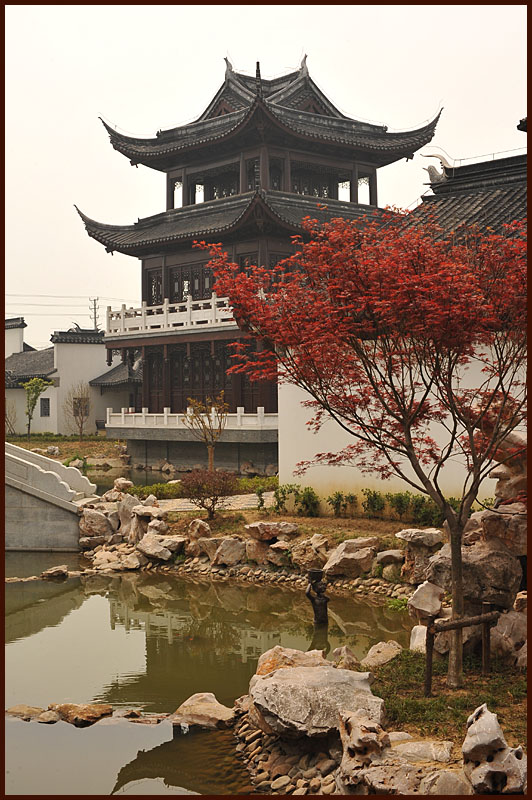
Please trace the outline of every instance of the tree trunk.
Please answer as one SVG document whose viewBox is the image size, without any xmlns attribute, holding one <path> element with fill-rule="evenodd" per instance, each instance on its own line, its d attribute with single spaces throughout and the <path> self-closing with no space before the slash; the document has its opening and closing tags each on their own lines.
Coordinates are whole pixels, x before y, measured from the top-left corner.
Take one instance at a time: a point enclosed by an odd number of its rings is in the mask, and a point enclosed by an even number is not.
<svg viewBox="0 0 532 800">
<path fill-rule="evenodd" d="M 207 445 L 208 453 L 208 471 L 211 471 L 210 472 L 214 471 L 214 445 Z"/>
<path fill-rule="evenodd" d="M 461 545 L 462 541 L 462 528 L 458 526 L 451 530 L 450 538 L 451 550 L 451 573 L 452 595 L 452 620 L 463 618 L 464 613 L 464 606 Z M 451 688 L 458 688 L 463 684 L 462 661 L 462 629 L 450 630 L 450 644 L 447 681 L 447 685 Z"/>
</svg>

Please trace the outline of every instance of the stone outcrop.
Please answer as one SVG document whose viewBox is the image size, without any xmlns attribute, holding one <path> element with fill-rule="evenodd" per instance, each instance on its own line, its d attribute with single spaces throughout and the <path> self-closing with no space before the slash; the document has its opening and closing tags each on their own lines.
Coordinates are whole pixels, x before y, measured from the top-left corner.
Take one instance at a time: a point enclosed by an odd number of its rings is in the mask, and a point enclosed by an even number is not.
<svg viewBox="0 0 532 800">
<path fill-rule="evenodd" d="M 483 704 L 476 709 L 467 721 L 467 732 L 462 748 L 464 772 L 471 784 L 475 794 L 523 794 L 526 783 L 526 771 L 527 759 L 521 747 L 515 748 L 508 747 L 496 715 L 487 709 L 487 705 Z"/>
<path fill-rule="evenodd" d="M 183 702 L 169 719 L 174 727 L 180 727 L 187 726 L 185 730 L 192 726 L 213 729 L 230 727 L 234 720 L 234 710 L 227 707 L 218 702 L 214 694 L 210 692 L 201 692 L 193 695 Z"/>
<path fill-rule="evenodd" d="M 323 567 L 326 577 L 332 576 L 343 575 L 349 577 L 357 577 L 371 569 L 372 564 L 375 553 L 375 547 L 369 547 L 364 544 L 370 537 L 366 537 L 361 539 L 352 539 L 342 542 L 331 554 Z"/>
<path fill-rule="evenodd" d="M 224 540 L 224 537 L 201 537 L 196 540 L 200 548 L 201 552 L 204 552 L 208 557 L 211 562 L 212 562 L 215 556 L 217 550 L 220 545 Z"/>
<path fill-rule="evenodd" d="M 315 540 L 319 542 L 317 547 L 314 547 L 310 538 L 301 541 L 291 547 L 291 554 L 292 562 L 303 571 L 307 571 L 311 569 L 322 569 L 327 560 L 326 549 L 326 538 L 322 537 L 325 541 L 325 548 L 321 540 Z"/>
<path fill-rule="evenodd" d="M 79 525 L 81 534 L 88 537 L 101 536 L 110 536 L 114 532 L 111 523 L 105 514 L 101 511 L 90 508 L 84 508 L 82 514 Z"/>
<path fill-rule="evenodd" d="M 510 552 L 500 540 L 494 539 L 487 542 L 480 541 L 470 546 L 462 546 L 463 578 L 464 599 L 472 609 L 483 601 L 488 602 L 503 608 L 512 608 L 522 577 L 522 569 L 517 557 Z M 445 544 L 438 553 L 431 557 L 427 569 L 427 579 L 432 583 L 442 587 L 446 591 L 451 591 L 451 561 L 450 544 Z"/>
<path fill-rule="evenodd" d="M 117 510 L 120 522 L 120 531 L 124 540 L 127 540 L 129 536 L 132 520 L 132 510 L 138 503 L 138 498 L 126 493 L 117 505 Z"/>
<path fill-rule="evenodd" d="M 487 540 L 496 538 L 502 541 L 515 556 L 522 556 L 527 554 L 527 507 L 522 503 L 512 503 L 498 506 L 496 510 L 485 510 L 481 516 L 481 523 L 483 531 L 482 539 Z"/>
<path fill-rule="evenodd" d="M 430 557 L 438 550 L 444 539 L 442 531 L 433 527 L 426 529 L 405 529 L 395 534 L 396 538 L 406 541 L 405 560 L 401 572 L 402 579 L 411 584 L 419 584 L 427 578 L 426 571 Z"/>
<path fill-rule="evenodd" d="M 293 667 L 289 669 L 278 669 L 274 673 L 263 676 L 253 675 L 250 684 L 250 694 L 255 708 L 269 728 L 280 735 L 290 737 L 307 737 L 323 736 L 338 729 L 338 714 L 339 710 L 352 711 L 363 710 L 368 716 L 381 722 L 384 714 L 383 700 L 373 695 L 370 688 L 371 672 L 358 673 L 329 666 L 313 667 Z"/>
<path fill-rule="evenodd" d="M 245 557 L 246 549 L 244 542 L 236 538 L 223 538 L 215 552 L 212 562 L 213 566 L 220 565 L 232 566 L 238 563 Z"/>
<path fill-rule="evenodd" d="M 245 543 L 245 555 L 247 560 L 261 565 L 268 564 L 270 553 L 270 547 L 268 543 L 249 538 Z"/>
<path fill-rule="evenodd" d="M 103 717 L 112 715 L 112 706 L 109 704 L 99 704 L 95 703 L 83 704 L 66 703 L 62 704 L 51 703 L 47 709 L 56 712 L 65 721 L 78 727 L 86 727 L 92 725 Z"/>
<path fill-rule="evenodd" d="M 286 566 L 291 558 L 291 548 L 289 544 L 283 541 L 272 543 L 269 548 L 268 561 L 273 564 L 279 566 Z"/>
<path fill-rule="evenodd" d="M 139 551 L 150 558 L 154 558 L 167 561 L 172 557 L 172 551 L 161 543 L 161 537 L 154 534 L 150 534 L 146 533 L 136 546 Z"/>
</svg>

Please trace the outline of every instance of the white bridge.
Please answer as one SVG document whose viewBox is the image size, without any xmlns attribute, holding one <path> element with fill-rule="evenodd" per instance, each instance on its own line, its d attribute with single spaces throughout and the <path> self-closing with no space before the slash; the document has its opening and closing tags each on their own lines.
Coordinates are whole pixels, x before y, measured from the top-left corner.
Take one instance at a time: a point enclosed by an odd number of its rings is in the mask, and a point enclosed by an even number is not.
<svg viewBox="0 0 532 800">
<path fill-rule="evenodd" d="M 79 507 L 89 499 L 95 499 L 96 485 L 92 483 L 77 469 L 12 444 L 5 443 L 6 520 L 5 550 L 75 551 L 79 550 Z"/>
<path fill-rule="evenodd" d="M 141 335 L 152 332 L 176 332 L 183 329 L 198 328 L 232 328 L 237 329 L 237 325 L 232 315 L 232 310 L 229 304 L 228 298 L 218 298 L 214 292 L 209 299 L 199 300 L 193 300 L 190 295 L 183 302 L 171 303 L 167 298 L 162 305 L 150 306 L 144 301 L 141 306 L 137 308 L 122 306 L 120 310 L 114 312 L 111 307 L 107 307 L 106 318 L 106 337 Z"/>
</svg>

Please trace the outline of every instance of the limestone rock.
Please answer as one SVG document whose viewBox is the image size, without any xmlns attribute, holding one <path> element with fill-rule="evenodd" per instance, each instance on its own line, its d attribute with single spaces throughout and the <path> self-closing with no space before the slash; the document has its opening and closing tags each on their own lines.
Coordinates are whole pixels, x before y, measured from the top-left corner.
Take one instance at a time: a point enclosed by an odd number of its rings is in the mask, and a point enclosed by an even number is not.
<svg viewBox="0 0 532 800">
<path fill-rule="evenodd" d="M 133 482 L 123 477 L 119 477 L 114 480 L 114 489 L 120 492 L 125 492 L 134 485 Z"/>
<path fill-rule="evenodd" d="M 91 550 L 99 545 L 102 545 L 107 542 L 107 536 L 102 536 L 98 537 L 80 537 L 79 542 L 80 549 L 85 550 Z"/>
<path fill-rule="evenodd" d="M 448 769 L 433 772 L 426 776 L 421 782 L 419 789 L 419 793 L 423 795 L 467 795 L 474 794 L 471 785 L 462 772 Z"/>
<path fill-rule="evenodd" d="M 41 578 L 45 579 L 64 578 L 68 578 L 68 566 L 65 564 L 49 568 L 41 573 Z"/>
<path fill-rule="evenodd" d="M 196 540 L 202 552 L 206 554 L 211 562 L 214 558 L 216 552 L 224 537 L 201 537 Z"/>
<path fill-rule="evenodd" d="M 152 519 L 148 524 L 147 532 L 152 533 L 161 534 L 165 534 L 169 529 L 167 522 L 161 519 Z"/>
<path fill-rule="evenodd" d="M 338 712 L 363 710 L 368 716 L 381 722 L 384 711 L 382 699 L 373 695 L 369 687 L 370 673 L 358 673 L 346 670 L 339 670 L 331 666 L 314 667 L 294 667 L 287 669 L 279 669 L 273 673 L 263 676 L 253 675 L 250 684 L 250 695 L 256 708 L 266 722 L 276 733 L 290 737 L 326 735 L 338 729 Z"/>
<path fill-rule="evenodd" d="M 360 664 L 363 669 L 369 670 L 387 663 L 397 656 L 402 651 L 403 647 L 393 640 L 385 642 L 380 642 L 370 648 L 366 656 L 361 660 Z"/>
<path fill-rule="evenodd" d="M 429 559 L 440 546 L 444 539 L 442 531 L 433 527 L 428 529 L 405 529 L 395 534 L 396 537 L 406 542 L 405 555 L 405 560 L 401 571 L 402 579 L 411 584 L 419 584 L 427 578 L 426 571 Z"/>
<path fill-rule="evenodd" d="M 279 669 L 291 667 L 308 667 L 331 666 L 331 663 L 324 658 L 323 651 L 319 650 L 313 650 L 304 652 L 299 650 L 277 645 L 265 652 L 259 657 L 255 674 L 261 676 L 269 674 Z"/>
<path fill-rule="evenodd" d="M 149 507 L 149 506 L 158 507 L 159 506 L 158 501 L 155 495 L 151 494 L 149 496 L 142 501 L 142 505 Z"/>
<path fill-rule="evenodd" d="M 80 532 L 85 536 L 108 536 L 112 534 L 113 530 L 111 524 L 106 515 L 102 512 L 94 509 L 84 508 L 79 524 Z"/>
<path fill-rule="evenodd" d="M 151 519 L 158 519 L 167 520 L 168 512 L 163 510 L 157 506 L 153 505 L 139 504 L 133 507 L 132 512 L 136 515 L 140 517 L 147 517 Z"/>
<path fill-rule="evenodd" d="M 82 470 L 84 466 L 84 462 L 82 459 L 76 458 L 69 462 L 69 466 Z"/>
<path fill-rule="evenodd" d="M 505 657 L 515 664 L 517 657 L 517 652 L 524 644 L 527 638 L 527 615 L 511 609 L 505 613 L 501 614 L 496 624 L 491 630 L 490 641 L 491 639 L 491 652 L 496 655 L 500 655 Z"/>
<path fill-rule="evenodd" d="M 513 609 L 517 612 L 522 612 L 526 613 L 527 609 L 527 590 L 521 591 L 517 594 L 514 602 Z"/>
<path fill-rule="evenodd" d="M 109 704 L 99 704 L 95 703 L 89 704 L 75 704 L 71 703 L 57 704 L 53 703 L 49 705 L 48 710 L 57 712 L 63 720 L 78 727 L 86 727 L 93 724 L 103 717 L 112 715 L 112 706 Z"/>
<path fill-rule="evenodd" d="M 421 625 L 417 625 L 412 628 L 410 637 L 409 650 L 416 652 L 426 653 L 426 636 L 427 630 L 426 626 Z"/>
<path fill-rule="evenodd" d="M 523 646 L 517 651 L 516 658 L 516 666 L 520 669 L 527 669 L 527 642 L 525 642 Z"/>
<path fill-rule="evenodd" d="M 511 552 L 517 556 L 527 555 L 527 519 L 526 506 L 520 502 L 506 505 L 500 505 L 496 510 L 484 512 L 482 516 L 483 538 L 487 540 L 494 537 L 502 540 Z"/>
<path fill-rule="evenodd" d="M 159 537 L 154 534 L 150 534 L 146 533 L 137 545 L 137 549 L 142 553 L 151 558 L 156 558 L 164 561 L 168 561 L 172 555 L 171 551 L 160 543 Z"/>
<path fill-rule="evenodd" d="M 268 543 L 259 541 L 254 539 L 248 539 L 245 543 L 246 559 L 260 565 L 267 564 L 270 553 L 270 547 Z"/>
<path fill-rule="evenodd" d="M 17 717 L 25 721 L 29 721 L 36 718 L 45 711 L 43 708 L 30 706 L 25 704 L 19 704 L 6 709 L 6 713 L 12 716 Z"/>
<path fill-rule="evenodd" d="M 259 541 L 272 541 L 281 535 L 288 536 L 296 534 L 298 530 L 298 525 L 294 523 L 282 522 L 265 522 L 259 521 L 245 526 L 245 529 L 251 537 Z"/>
<path fill-rule="evenodd" d="M 128 555 L 122 556 L 120 560 L 122 565 L 127 569 L 131 569 L 135 570 L 140 568 L 141 564 L 138 554 L 134 553 L 129 553 Z"/>
<path fill-rule="evenodd" d="M 446 762 L 450 761 L 453 741 L 433 741 L 425 740 L 423 741 L 410 741 L 397 744 L 394 748 L 394 751 L 411 762 L 432 761 Z"/>
<path fill-rule="evenodd" d="M 291 558 L 291 547 L 285 541 L 281 541 L 273 543 L 269 548 L 268 561 L 278 566 L 285 566 Z"/>
<path fill-rule="evenodd" d="M 184 536 L 165 534 L 156 534 L 160 544 L 171 551 L 172 553 L 177 554 L 183 552 L 187 540 Z M 148 526 L 148 531 L 150 531 L 150 526 Z"/>
<path fill-rule="evenodd" d="M 391 564 L 403 564 L 405 557 L 404 551 L 400 549 L 396 549 L 394 550 L 389 550 L 378 552 L 376 556 L 376 560 L 378 564 L 385 566 Z"/>
<path fill-rule="evenodd" d="M 193 695 L 183 702 L 169 719 L 173 726 L 185 725 L 213 729 L 229 727 L 234 722 L 234 710 L 227 707 L 218 702 L 214 694 L 210 692 L 201 692 Z"/>
<path fill-rule="evenodd" d="M 483 761 L 507 745 L 503 732 L 498 722 L 497 715 L 489 711 L 486 702 L 476 709 L 467 719 L 467 733 L 462 748 L 462 754 L 465 762 Z"/>
<path fill-rule="evenodd" d="M 408 601 L 407 606 L 409 615 L 420 623 L 427 621 L 432 616 L 437 617 L 441 610 L 444 591 L 441 587 L 427 581 L 419 585 Z"/>
<path fill-rule="evenodd" d="M 59 456 L 60 452 L 59 447 L 51 445 L 46 448 L 46 451 L 47 455 L 54 456 Z"/>
<path fill-rule="evenodd" d="M 398 562 L 394 564 L 387 564 L 383 569 L 382 574 L 382 578 L 387 581 L 394 584 L 400 583 L 402 579 L 401 570 L 401 566 Z"/>
<path fill-rule="evenodd" d="M 324 552 L 316 549 L 312 546 L 310 538 L 301 541 L 291 547 L 291 552 L 292 562 L 298 566 L 301 570 L 306 571 L 312 569 L 321 569 L 327 560 L 327 556 Z"/>
<path fill-rule="evenodd" d="M 346 540 L 353 542 L 353 546 L 357 549 L 368 548 L 366 547 L 372 548 L 376 550 L 380 543 L 379 537 L 371 536 L 369 537 L 358 537 L 351 540 Z"/>
<path fill-rule="evenodd" d="M 48 710 L 49 711 L 45 711 L 36 718 L 36 722 L 44 724 L 53 724 L 60 721 L 61 717 L 57 712 Z"/>
<path fill-rule="evenodd" d="M 211 536 L 211 529 L 207 522 L 201 519 L 193 519 L 189 524 L 188 528 L 188 532 L 189 538 L 194 539 L 205 538 Z"/>
<path fill-rule="evenodd" d="M 138 498 L 126 493 L 123 496 L 117 506 L 117 511 L 120 523 L 119 529 L 124 539 L 128 538 L 130 531 L 132 516 L 132 510 L 138 503 Z"/>
<path fill-rule="evenodd" d="M 224 565 L 231 566 L 237 564 L 245 558 L 246 549 L 243 541 L 233 538 L 223 538 L 216 551 L 212 560 L 213 566 L 218 565 Z"/>
<path fill-rule="evenodd" d="M 364 547 L 360 548 L 356 539 L 350 539 L 343 542 L 333 551 L 323 568 L 327 577 L 331 576 L 344 575 L 348 577 L 357 577 L 363 573 L 370 570 L 375 553 L 374 548 Z"/>
<path fill-rule="evenodd" d="M 333 659 L 338 669 L 347 669 L 357 671 L 359 671 L 360 662 L 352 651 L 348 646 L 343 646 L 334 649 L 332 655 Z"/>
<path fill-rule="evenodd" d="M 522 794 L 526 783 L 526 758 L 521 747 L 515 748 L 508 747 L 496 715 L 487 709 L 487 705 L 483 704 L 476 709 L 467 721 L 467 733 L 462 748 L 464 771 L 476 794 Z"/>
<path fill-rule="evenodd" d="M 359 770 L 361 765 L 371 763 L 373 755 L 380 756 L 384 748 L 390 747 L 390 739 L 379 723 L 363 714 L 339 710 L 339 729 L 343 752 L 340 768 L 340 772 L 343 777 L 352 776 Z"/>
<path fill-rule="evenodd" d="M 486 542 L 481 541 L 469 546 L 462 547 L 463 576 L 464 600 L 474 604 L 483 601 L 505 608 L 511 608 L 522 578 L 522 569 L 518 559 L 497 538 Z M 451 561 L 450 544 L 445 544 L 440 551 L 431 557 L 428 565 L 426 577 L 430 582 L 442 587 L 446 591 L 451 591 Z"/>
</svg>

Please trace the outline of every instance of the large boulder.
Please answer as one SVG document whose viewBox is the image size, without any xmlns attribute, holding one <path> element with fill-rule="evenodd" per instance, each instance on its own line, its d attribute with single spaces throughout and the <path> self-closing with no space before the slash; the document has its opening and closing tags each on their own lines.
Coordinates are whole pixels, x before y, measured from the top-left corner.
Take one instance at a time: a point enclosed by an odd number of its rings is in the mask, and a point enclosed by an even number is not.
<svg viewBox="0 0 532 800">
<path fill-rule="evenodd" d="M 132 519 L 132 510 L 138 503 L 138 498 L 126 493 L 123 496 L 117 506 L 117 510 L 120 522 L 119 529 L 125 541 L 129 536 Z"/>
<path fill-rule="evenodd" d="M 483 512 L 482 516 L 483 538 L 487 540 L 494 538 L 501 539 L 511 552 L 517 556 L 527 555 L 527 507 L 521 503 L 514 503 L 506 505 L 500 505 L 495 511 L 488 510 Z"/>
<path fill-rule="evenodd" d="M 224 537 L 199 537 L 196 541 L 201 551 L 205 553 L 208 557 L 211 562 L 212 562 L 215 556 L 217 550 L 222 541 L 224 541 Z"/>
<path fill-rule="evenodd" d="M 472 788 L 462 771 L 448 769 L 432 772 L 421 781 L 419 789 L 419 793 L 423 795 L 468 795 L 473 794 Z"/>
<path fill-rule="evenodd" d="M 497 538 L 487 542 L 477 542 L 470 546 L 462 546 L 462 562 L 464 598 L 472 609 L 484 601 L 503 608 L 512 608 L 522 577 L 522 570 L 519 560 Z M 432 583 L 442 587 L 446 591 L 451 592 L 451 555 L 450 544 L 445 544 L 438 553 L 431 557 L 427 569 L 427 579 Z"/>
<path fill-rule="evenodd" d="M 410 650 L 415 652 L 426 653 L 426 641 L 427 627 L 423 625 L 416 625 L 411 629 L 409 648 Z"/>
<path fill-rule="evenodd" d="M 260 676 L 269 674 L 279 669 L 291 667 L 308 667 L 331 666 L 331 663 L 324 658 L 323 651 L 319 650 L 302 651 L 277 645 L 265 652 L 259 658 L 255 674 Z"/>
<path fill-rule="evenodd" d="M 407 606 L 409 615 L 419 623 L 427 622 L 432 617 L 437 617 L 441 610 L 444 591 L 441 587 L 428 581 L 425 581 L 419 585 L 408 601 Z"/>
<path fill-rule="evenodd" d="M 404 529 L 394 535 L 397 538 L 406 542 L 405 555 L 405 560 L 401 572 L 402 579 L 411 584 L 418 584 L 422 582 L 426 579 L 426 571 L 429 559 L 440 546 L 444 539 L 442 531 L 435 528 L 429 528 L 427 529 Z"/>
<path fill-rule="evenodd" d="M 160 539 L 166 537 L 160 537 L 154 534 L 146 533 L 136 546 L 138 550 L 150 558 L 155 558 L 160 560 L 167 561 L 171 558 L 172 554 L 171 550 L 161 544 Z"/>
<path fill-rule="evenodd" d="M 298 525 L 294 523 L 282 522 L 266 522 L 260 521 L 245 525 L 245 529 L 251 537 L 259 541 L 272 541 L 283 536 L 288 537 L 294 535 L 298 532 Z"/>
<path fill-rule="evenodd" d="M 96 536 L 108 536 L 112 535 L 113 531 L 112 525 L 106 515 L 101 511 L 88 508 L 84 508 L 79 524 L 80 532 L 83 536 L 91 537 Z"/>
<path fill-rule="evenodd" d="M 211 536 L 211 529 L 207 522 L 203 520 L 198 518 L 191 521 L 188 526 L 188 534 L 190 539 L 196 540 L 200 538 L 205 538 Z"/>
<path fill-rule="evenodd" d="M 494 655 L 500 655 L 504 657 L 512 663 L 516 663 L 518 652 L 523 646 L 527 638 L 527 614 L 518 612 L 512 609 L 500 615 L 496 625 L 492 628 L 490 633 L 491 651 Z"/>
<path fill-rule="evenodd" d="M 344 575 L 347 577 L 357 577 L 371 569 L 375 551 L 374 547 L 361 546 L 359 543 L 365 539 L 351 539 L 343 542 L 332 552 L 323 568 L 327 577 L 332 576 Z"/>
<path fill-rule="evenodd" d="M 390 550 L 382 551 L 377 553 L 376 558 L 377 563 L 383 566 L 383 567 L 392 564 L 402 564 L 405 558 L 405 554 L 403 550 L 397 549 Z"/>
<path fill-rule="evenodd" d="M 291 546 L 287 543 L 283 541 L 272 543 L 269 548 L 269 553 L 267 557 L 269 562 L 277 566 L 287 566 L 291 560 Z"/>
<path fill-rule="evenodd" d="M 361 710 L 380 723 L 384 714 L 384 700 L 373 695 L 369 685 L 372 676 L 369 672 L 360 673 L 328 666 L 312 667 L 295 667 L 277 670 L 264 676 L 253 675 L 250 684 L 250 694 L 255 708 L 270 728 L 281 736 L 294 737 L 307 736 L 311 737 L 324 736 L 338 729 L 338 714 L 339 710 L 352 711 Z"/>
<path fill-rule="evenodd" d="M 244 542 L 235 538 L 224 538 L 220 543 L 216 551 L 212 560 L 212 566 L 221 565 L 232 566 L 240 562 L 245 558 L 246 550 Z"/>
<path fill-rule="evenodd" d="M 476 709 L 467 721 L 467 732 L 462 748 L 464 771 L 473 788 L 475 794 L 522 794 L 526 783 L 526 775 L 527 759 L 521 747 L 515 748 L 508 747 L 496 715 L 487 709 L 487 705 L 483 704 Z"/>
<path fill-rule="evenodd" d="M 227 707 L 218 702 L 214 694 L 210 692 L 201 692 L 193 695 L 183 702 L 169 719 L 174 727 L 192 726 L 213 729 L 229 727 L 234 722 L 234 710 Z"/>
<path fill-rule="evenodd" d="M 270 547 L 268 543 L 249 538 L 245 543 L 246 559 L 260 565 L 267 564 L 269 560 L 270 551 Z"/>
<path fill-rule="evenodd" d="M 327 557 L 322 546 L 319 550 L 313 546 L 310 538 L 301 541 L 291 547 L 291 554 L 292 562 L 296 565 L 303 571 L 307 571 L 311 569 L 322 569 L 327 559 Z"/>
</svg>

